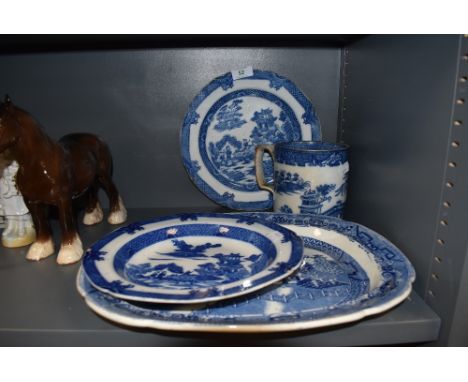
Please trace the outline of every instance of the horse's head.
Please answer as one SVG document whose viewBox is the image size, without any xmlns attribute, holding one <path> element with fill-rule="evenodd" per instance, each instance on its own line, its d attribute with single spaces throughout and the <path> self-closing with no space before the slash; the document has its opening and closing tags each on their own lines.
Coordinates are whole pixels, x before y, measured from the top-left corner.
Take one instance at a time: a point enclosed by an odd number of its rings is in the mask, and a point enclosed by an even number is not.
<svg viewBox="0 0 468 382">
<path fill-rule="evenodd" d="M 20 133 L 20 126 L 18 121 L 15 115 L 15 107 L 11 101 L 8 95 L 6 95 L 3 102 L 0 107 L 0 153 L 4 151 L 8 148 L 14 145 L 18 140 Z"/>
</svg>

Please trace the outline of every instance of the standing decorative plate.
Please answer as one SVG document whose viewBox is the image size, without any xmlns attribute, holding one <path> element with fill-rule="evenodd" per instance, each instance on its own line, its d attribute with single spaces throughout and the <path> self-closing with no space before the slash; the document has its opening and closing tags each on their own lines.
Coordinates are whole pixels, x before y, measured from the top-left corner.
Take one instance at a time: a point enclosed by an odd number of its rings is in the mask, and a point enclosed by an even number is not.
<svg viewBox="0 0 468 382">
<path fill-rule="evenodd" d="M 257 290 L 286 277 L 299 267 L 302 261 L 303 247 L 301 239 L 294 233 L 276 224 L 241 215 L 207 214 L 188 214 L 159 217 L 143 222 L 134 223 L 113 232 L 92 246 L 86 253 L 83 260 L 84 271 L 91 282 L 96 288 L 115 297 L 146 302 L 181 303 L 189 303 L 213 301 L 241 295 Z"/>
<path fill-rule="evenodd" d="M 327 326 L 355 321 L 370 315 L 381 313 L 401 303 L 410 293 L 415 276 L 414 269 L 404 255 L 390 242 L 378 234 L 358 224 L 326 216 L 257 213 L 250 216 L 260 217 L 267 221 L 281 224 L 302 236 L 305 247 L 305 262 L 298 272 L 283 281 L 250 295 L 216 303 L 174 307 L 169 305 L 137 304 L 121 300 L 100 292 L 91 286 L 81 271 L 78 276 L 77 283 L 79 291 L 91 309 L 102 316 L 118 323 L 130 326 L 172 330 L 239 332 L 266 332 L 300 330 Z"/>
<path fill-rule="evenodd" d="M 320 124 L 312 104 L 306 97 L 291 81 L 272 72 L 254 70 L 250 76 L 234 80 L 233 74 L 229 73 L 217 78 L 207 85 L 194 99 L 185 118 L 181 134 L 181 145 L 183 161 L 189 175 L 198 188 L 211 199 L 219 204 L 238 210 L 264 210 L 272 207 L 272 199 L 269 193 L 258 188 L 255 178 L 254 161 L 255 147 L 260 144 L 270 144 L 280 141 L 321 140 Z M 271 159 L 265 158 L 265 176 L 267 181 L 272 179 L 273 167 Z"/>
</svg>

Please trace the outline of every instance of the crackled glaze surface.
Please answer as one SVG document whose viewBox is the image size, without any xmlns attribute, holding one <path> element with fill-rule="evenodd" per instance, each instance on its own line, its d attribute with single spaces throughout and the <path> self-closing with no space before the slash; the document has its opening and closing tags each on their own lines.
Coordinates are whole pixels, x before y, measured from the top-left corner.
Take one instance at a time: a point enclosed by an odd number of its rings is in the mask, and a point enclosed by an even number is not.
<svg viewBox="0 0 468 382">
<path fill-rule="evenodd" d="M 176 307 L 162 304 L 150 304 L 134 303 L 118 299 L 94 289 L 81 271 L 77 280 L 78 288 L 90 308 L 102 316 L 119 323 L 132 326 L 172 330 L 254 332 L 288 331 L 326 326 L 358 320 L 366 316 L 383 312 L 403 301 L 409 294 L 415 277 L 414 269 L 404 255 L 386 239 L 374 232 L 358 224 L 331 217 L 264 213 L 255 213 L 251 216 L 278 223 L 294 231 L 303 238 L 305 262 L 299 271 L 282 281 L 249 295 L 212 304 L 181 305 Z"/>
<path fill-rule="evenodd" d="M 157 218 L 144 222 L 135 223 L 115 231 L 91 247 L 87 252 L 83 261 L 85 271 L 91 281 L 98 289 L 122 298 L 141 301 L 182 303 L 218 300 L 247 293 L 268 285 L 285 277 L 296 269 L 301 263 L 303 247 L 301 239 L 291 232 L 273 223 L 266 223 L 250 217 L 218 214 L 185 214 Z"/>
</svg>

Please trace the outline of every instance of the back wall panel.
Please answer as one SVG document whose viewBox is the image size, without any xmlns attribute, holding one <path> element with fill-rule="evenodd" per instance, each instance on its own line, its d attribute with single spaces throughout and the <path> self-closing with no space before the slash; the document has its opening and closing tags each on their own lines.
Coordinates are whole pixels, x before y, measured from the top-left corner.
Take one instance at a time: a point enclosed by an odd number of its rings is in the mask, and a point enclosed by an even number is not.
<svg viewBox="0 0 468 382">
<path fill-rule="evenodd" d="M 52 137 L 57 138 L 68 133 L 86 131 L 101 135 L 110 145 L 114 158 L 114 177 L 128 207 L 209 207 L 216 205 L 203 195 L 190 181 L 180 159 L 179 134 L 184 116 L 193 97 L 212 79 L 230 70 L 251 65 L 255 68 L 274 71 L 291 79 L 313 102 L 321 120 L 324 139 L 335 141 L 337 129 L 341 50 L 336 48 L 284 49 L 214 49 L 175 49 L 81 52 L 0 55 L 0 94 L 8 93 L 16 104 L 32 113 Z"/>
</svg>

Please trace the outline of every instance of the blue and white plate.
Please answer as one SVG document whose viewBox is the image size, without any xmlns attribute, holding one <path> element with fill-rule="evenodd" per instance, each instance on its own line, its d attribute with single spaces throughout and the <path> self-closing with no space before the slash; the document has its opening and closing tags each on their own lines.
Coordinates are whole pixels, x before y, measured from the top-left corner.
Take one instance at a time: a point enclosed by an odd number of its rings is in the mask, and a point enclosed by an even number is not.
<svg viewBox="0 0 468 382">
<path fill-rule="evenodd" d="M 83 260 L 83 267 L 91 283 L 98 289 L 115 297 L 138 301 L 166 303 L 191 303 L 213 301 L 242 295 L 262 288 L 286 277 L 299 267 L 302 261 L 303 247 L 302 240 L 294 233 L 278 225 L 251 217 L 236 215 L 202 213 L 173 215 L 130 224 L 111 233 L 95 244 L 86 253 Z"/>
<path fill-rule="evenodd" d="M 251 76 L 234 80 L 232 73 L 228 73 L 210 82 L 194 99 L 185 118 L 181 134 L 181 146 L 183 161 L 189 175 L 197 187 L 212 200 L 224 206 L 238 210 L 264 210 L 272 207 L 272 198 L 269 192 L 258 189 L 255 177 L 254 160 L 255 147 L 260 144 L 270 144 L 280 141 L 321 140 L 321 132 L 319 120 L 312 104 L 302 92 L 289 80 L 274 73 L 266 71 L 254 70 Z M 267 181 L 273 178 L 273 166 L 270 158 L 265 156 L 265 174 Z"/>
<path fill-rule="evenodd" d="M 410 293 L 415 276 L 413 267 L 402 253 L 390 242 L 378 234 L 358 224 L 335 218 L 322 216 L 260 213 L 250 216 L 263 217 L 265 221 L 279 223 L 302 236 L 305 246 L 305 263 L 294 275 L 265 289 L 243 297 L 211 304 L 183 305 L 175 307 L 167 305 L 134 303 L 120 300 L 99 291 L 92 287 L 81 271 L 78 276 L 77 283 L 79 291 L 91 309 L 102 316 L 118 323 L 131 326 L 170 330 L 235 332 L 266 332 L 299 330 L 341 324 L 361 319 L 367 316 L 384 312 L 402 302 Z"/>
</svg>

